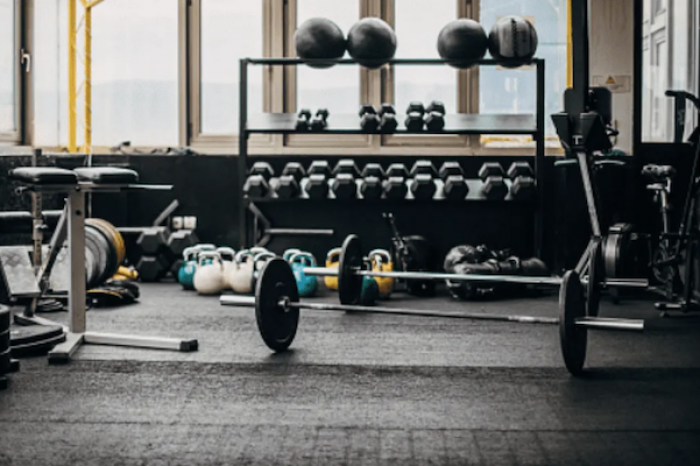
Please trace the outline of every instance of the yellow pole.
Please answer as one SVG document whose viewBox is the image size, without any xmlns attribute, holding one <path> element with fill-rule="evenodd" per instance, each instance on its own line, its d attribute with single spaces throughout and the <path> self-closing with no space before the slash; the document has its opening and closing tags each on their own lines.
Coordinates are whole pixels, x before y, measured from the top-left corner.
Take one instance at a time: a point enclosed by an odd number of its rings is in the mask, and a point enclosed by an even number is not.
<svg viewBox="0 0 700 466">
<path fill-rule="evenodd" d="M 91 153 L 91 96 L 91 13 L 92 7 L 88 4 L 85 9 L 85 28 L 84 35 L 85 45 L 84 68 L 84 140 L 83 153 Z"/>
<path fill-rule="evenodd" d="M 68 131 L 68 152 L 73 153 L 77 152 L 76 133 L 77 114 L 76 109 L 77 104 L 76 83 L 76 6 L 75 0 L 68 0 L 68 60 Z"/>
<path fill-rule="evenodd" d="M 573 85 L 573 52 L 572 45 L 573 47 L 572 34 L 572 1 L 568 0 L 567 5 L 567 87 L 572 89 Z"/>
</svg>

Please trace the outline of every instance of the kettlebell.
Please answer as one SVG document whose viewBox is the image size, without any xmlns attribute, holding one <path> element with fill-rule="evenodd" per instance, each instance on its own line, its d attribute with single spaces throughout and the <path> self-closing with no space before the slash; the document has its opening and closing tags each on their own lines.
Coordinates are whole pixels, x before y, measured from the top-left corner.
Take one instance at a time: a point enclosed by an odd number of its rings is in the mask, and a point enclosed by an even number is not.
<svg viewBox="0 0 700 466">
<path fill-rule="evenodd" d="M 393 271 L 393 264 L 391 261 L 391 256 L 388 251 L 381 249 L 376 249 L 369 252 L 369 257 L 372 270 L 379 272 L 389 272 Z M 385 277 L 373 277 L 375 280 L 379 290 L 379 299 L 388 299 L 390 296 L 394 288 L 394 279 Z"/>
<path fill-rule="evenodd" d="M 258 254 L 254 256 L 253 263 L 251 281 L 251 290 L 254 291 L 256 287 L 257 280 L 259 276 L 262 269 L 269 259 L 277 257 L 275 254 L 269 251 L 265 251 Z"/>
<path fill-rule="evenodd" d="M 194 286 L 198 293 L 204 295 L 211 295 L 220 293 L 225 287 L 223 276 L 224 267 L 220 254 L 214 251 L 204 251 L 199 254 L 198 263 L 198 268 L 194 277 Z"/>
<path fill-rule="evenodd" d="M 230 288 L 228 277 L 235 266 L 234 262 L 235 256 L 235 252 L 232 248 L 226 247 L 220 247 L 215 250 L 221 256 L 224 270 L 223 272 L 224 288 L 226 289 Z"/>
<path fill-rule="evenodd" d="M 326 258 L 326 268 L 339 269 L 339 258 L 343 248 L 334 248 L 329 251 Z M 337 276 L 325 276 L 324 280 L 326 287 L 331 290 L 338 290 L 338 280 Z"/>
<path fill-rule="evenodd" d="M 248 294 L 252 291 L 251 285 L 253 265 L 253 255 L 247 250 L 241 250 L 234 256 L 234 266 L 230 273 L 227 275 L 229 285 L 235 293 Z"/>
<path fill-rule="evenodd" d="M 306 275 L 303 269 L 306 267 L 317 267 L 316 261 L 313 255 L 307 252 L 300 252 L 292 255 L 289 260 L 297 285 L 298 290 L 300 297 L 310 297 L 315 295 L 318 290 L 318 281 L 316 276 Z"/>
<path fill-rule="evenodd" d="M 285 261 L 290 262 L 290 258 L 295 254 L 303 252 L 300 249 L 296 248 L 290 248 L 285 251 L 282 256 Z"/>
<path fill-rule="evenodd" d="M 185 290 L 194 290 L 194 279 L 198 266 L 198 256 L 201 251 L 211 251 L 215 250 L 215 245 L 211 244 L 199 244 L 188 248 L 183 251 L 183 257 L 184 261 L 183 264 L 178 271 L 178 281 Z"/>
<path fill-rule="evenodd" d="M 271 252 L 266 249 L 266 248 L 258 246 L 256 246 L 249 249 L 249 250 L 252 255 L 255 256 L 262 253 Z"/>
</svg>

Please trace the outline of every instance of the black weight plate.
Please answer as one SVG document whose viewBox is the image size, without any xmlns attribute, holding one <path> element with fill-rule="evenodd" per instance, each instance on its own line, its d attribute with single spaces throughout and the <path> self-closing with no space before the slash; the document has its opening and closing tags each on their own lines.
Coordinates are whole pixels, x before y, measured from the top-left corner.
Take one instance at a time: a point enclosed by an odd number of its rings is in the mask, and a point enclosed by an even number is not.
<svg viewBox="0 0 700 466">
<path fill-rule="evenodd" d="M 256 320 L 262 339 L 269 348 L 276 352 L 285 351 L 292 343 L 296 334 L 299 318 L 299 308 L 293 308 L 285 309 L 279 305 L 281 300 L 287 299 L 291 302 L 299 302 L 299 297 L 297 285 L 291 268 L 285 260 L 278 258 L 272 258 L 264 266 L 257 281 L 255 293 L 256 301 Z"/>
<path fill-rule="evenodd" d="M 86 225 L 86 236 L 89 230 L 90 231 L 99 247 L 100 253 L 99 257 L 100 273 L 97 279 L 98 281 L 96 285 L 100 285 L 113 275 L 109 272 L 114 268 L 116 261 L 116 251 L 112 250 L 110 254 L 110 244 L 111 242 L 107 236 L 96 227 L 91 225 Z"/>
<path fill-rule="evenodd" d="M 47 313 L 60 312 L 65 310 L 65 306 L 59 301 L 55 299 L 43 299 L 38 302 L 36 310 L 37 313 Z"/>
<path fill-rule="evenodd" d="M 118 254 L 111 232 L 107 230 L 103 224 L 99 222 L 91 222 L 90 224 L 96 231 L 100 233 L 105 240 L 106 244 L 107 258 L 107 265 L 104 279 L 105 281 L 113 276 L 117 272 L 119 265 Z"/>
<path fill-rule="evenodd" d="M 91 280 L 88 281 L 88 289 L 99 285 L 104 282 L 106 274 L 107 260 L 107 247 L 106 242 L 100 233 L 92 227 L 86 226 L 85 233 L 86 248 L 91 250 L 94 261 L 94 268 L 95 274 L 90 276 Z"/>
<path fill-rule="evenodd" d="M 619 274 L 621 261 L 621 247 L 623 239 L 623 235 L 614 233 L 608 235 L 603 246 L 603 259 L 606 278 L 620 278 Z"/>
<path fill-rule="evenodd" d="M 11 315 L 10 310 L 8 307 L 0 305 L 0 332 L 5 331 L 3 330 L 9 329 L 11 322 Z"/>
<path fill-rule="evenodd" d="M 9 349 L 10 347 L 11 340 L 10 335 L 10 331 L 9 329 L 4 332 L 0 332 L 0 352 L 3 352 Z"/>
<path fill-rule="evenodd" d="M 8 349 L 3 352 L 0 352 L 0 376 L 6 374 L 10 372 L 11 362 L 11 357 L 10 350 Z"/>
<path fill-rule="evenodd" d="M 20 357 L 31 354 L 36 354 L 46 352 L 58 343 L 65 341 L 65 334 L 62 327 L 57 326 L 31 325 L 29 326 L 13 326 L 10 333 L 11 339 L 11 349 L 13 357 Z"/>
<path fill-rule="evenodd" d="M 601 282 L 604 278 L 604 273 L 601 255 L 601 243 L 597 242 L 592 251 L 588 271 L 588 284 L 586 288 L 587 293 L 586 306 L 586 315 L 594 317 L 598 317 L 601 295 L 601 291 L 602 287 Z"/>
<path fill-rule="evenodd" d="M 573 375 L 578 375 L 582 372 L 586 357 L 587 341 L 587 328 L 576 325 L 576 319 L 584 317 L 586 312 L 584 291 L 578 275 L 575 271 L 571 270 L 564 275 L 560 289 L 559 299 L 560 335 L 560 341 L 562 353 L 567 370 Z"/>
<path fill-rule="evenodd" d="M 346 239 L 343 244 L 339 261 L 338 278 L 338 287 L 340 303 L 344 305 L 359 305 L 361 296 L 363 277 L 355 272 L 359 270 L 363 263 L 362 249 L 358 235 L 349 235 Z"/>
</svg>

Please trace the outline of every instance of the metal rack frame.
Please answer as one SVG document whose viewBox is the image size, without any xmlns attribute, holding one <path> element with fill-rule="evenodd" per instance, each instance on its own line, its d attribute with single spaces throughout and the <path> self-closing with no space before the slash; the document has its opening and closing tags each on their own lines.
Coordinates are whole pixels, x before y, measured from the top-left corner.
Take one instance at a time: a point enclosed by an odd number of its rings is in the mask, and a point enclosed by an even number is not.
<svg viewBox="0 0 700 466">
<path fill-rule="evenodd" d="M 536 178 L 534 250 L 536 256 L 541 256 L 544 230 L 544 182 L 545 132 L 545 63 L 543 59 L 536 58 L 526 65 L 535 66 L 537 77 L 536 111 L 533 120 L 534 126 L 521 125 L 517 128 L 512 124 L 514 115 L 491 115 L 467 114 L 446 115 L 446 127 L 444 132 L 427 134 L 457 134 L 464 135 L 495 134 L 531 134 L 536 144 L 534 169 Z M 292 66 L 318 63 L 340 65 L 358 65 L 357 61 L 352 59 L 322 60 L 304 60 L 296 58 L 241 58 L 240 63 L 239 102 L 239 119 L 238 188 L 241 193 L 241 202 L 238 213 L 239 233 L 239 245 L 242 249 L 250 244 L 251 236 L 248 211 L 250 203 L 255 201 L 242 195 L 248 171 L 248 140 L 251 134 L 257 133 L 278 134 L 301 134 L 288 125 L 297 117 L 293 114 L 267 114 L 257 122 L 265 123 L 257 127 L 249 127 L 248 102 L 248 66 L 253 65 L 269 65 Z M 448 62 L 440 59 L 391 59 L 387 65 L 410 65 L 443 66 Z M 324 131 L 312 133 L 329 135 L 346 134 L 366 134 L 361 131 L 358 120 L 357 127 L 337 128 L 331 127 Z M 498 66 L 497 61 L 490 59 L 483 59 L 474 63 L 478 66 Z M 511 122 L 511 127 L 497 125 L 498 121 Z M 399 128 L 395 134 L 409 134 L 406 130 Z M 479 120 L 489 121 L 489 125 L 478 125 Z M 455 124 L 449 126 L 451 118 Z M 458 118 L 469 115 L 469 118 Z"/>
</svg>

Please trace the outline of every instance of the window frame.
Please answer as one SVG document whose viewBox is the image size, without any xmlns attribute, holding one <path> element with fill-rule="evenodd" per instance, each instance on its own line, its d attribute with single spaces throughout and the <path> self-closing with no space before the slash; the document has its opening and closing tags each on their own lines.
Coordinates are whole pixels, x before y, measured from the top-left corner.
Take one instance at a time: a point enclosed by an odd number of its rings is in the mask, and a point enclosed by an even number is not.
<svg viewBox="0 0 700 466">
<path fill-rule="evenodd" d="M 14 119 L 15 131 L 5 132 L 0 132 L 0 144 L 15 145 L 20 144 L 23 139 L 23 117 L 22 110 L 24 101 L 23 94 L 24 89 L 23 76 L 24 65 L 21 63 L 24 38 L 23 33 L 24 29 L 23 24 L 23 3 L 19 0 L 12 0 L 14 7 L 14 60 L 15 66 L 14 81 Z"/>
</svg>

